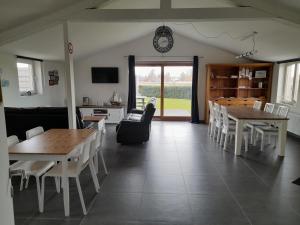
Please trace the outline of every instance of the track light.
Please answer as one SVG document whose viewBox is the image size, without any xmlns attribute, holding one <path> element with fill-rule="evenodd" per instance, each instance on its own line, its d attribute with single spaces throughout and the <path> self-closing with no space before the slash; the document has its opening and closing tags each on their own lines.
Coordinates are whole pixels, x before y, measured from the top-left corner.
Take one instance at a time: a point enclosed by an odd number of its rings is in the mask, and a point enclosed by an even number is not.
<svg viewBox="0 0 300 225">
<path fill-rule="evenodd" d="M 259 32 L 254 31 L 253 33 L 248 35 L 241 39 L 241 41 L 244 41 L 252 37 L 252 43 L 253 41 L 252 49 L 251 51 L 247 51 L 242 53 L 241 54 L 236 56 L 235 58 L 239 59 L 240 58 L 248 57 L 252 56 L 258 52 L 255 48 L 256 45 L 255 38 L 258 33 Z"/>
</svg>

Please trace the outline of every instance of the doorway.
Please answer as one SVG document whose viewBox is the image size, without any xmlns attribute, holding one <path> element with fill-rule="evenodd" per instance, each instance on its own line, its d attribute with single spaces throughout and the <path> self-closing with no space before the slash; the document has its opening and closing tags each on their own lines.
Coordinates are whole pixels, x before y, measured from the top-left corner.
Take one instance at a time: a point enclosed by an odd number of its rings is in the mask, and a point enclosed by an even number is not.
<svg viewBox="0 0 300 225">
<path fill-rule="evenodd" d="M 136 64 L 135 70 L 136 76 L 136 94 L 137 108 L 143 109 L 151 97 L 156 97 L 157 99 L 155 117 L 156 119 L 165 120 L 187 121 L 191 119 L 191 106 L 192 84 L 192 62 L 141 62 Z"/>
</svg>

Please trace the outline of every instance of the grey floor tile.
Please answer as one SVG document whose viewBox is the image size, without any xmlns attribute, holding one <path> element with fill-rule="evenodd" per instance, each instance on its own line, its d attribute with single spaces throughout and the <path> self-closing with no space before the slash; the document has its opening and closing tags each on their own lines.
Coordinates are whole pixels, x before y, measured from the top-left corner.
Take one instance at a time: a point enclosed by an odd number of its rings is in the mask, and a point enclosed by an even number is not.
<svg viewBox="0 0 300 225">
<path fill-rule="evenodd" d="M 130 193 L 124 194 L 118 194 L 104 193 L 98 195 L 95 200 L 93 207 L 88 214 L 84 219 L 82 224 L 98 224 L 111 222 L 132 221 L 137 221 L 138 216 L 138 212 L 140 204 L 141 204 L 142 194 L 136 194 Z"/>
<path fill-rule="evenodd" d="M 228 225 L 248 224 L 248 220 L 243 214 L 241 210 L 235 202 L 231 197 L 227 195 L 217 196 L 195 195 L 190 195 L 189 198 L 193 215 L 193 219 L 195 224 L 207 224 L 218 225 L 216 224 Z"/>
<path fill-rule="evenodd" d="M 145 193 L 186 193 L 186 190 L 184 180 L 182 176 L 180 175 L 148 175 L 146 179 L 146 180 L 143 191 Z"/>
<path fill-rule="evenodd" d="M 229 194 L 225 185 L 219 176 L 203 175 L 199 175 L 201 176 L 185 176 L 185 180 L 187 188 L 188 193 L 193 194 L 198 194 L 215 195 L 216 193 L 220 193 Z"/>
<path fill-rule="evenodd" d="M 162 222 L 167 222 L 185 224 L 190 224 L 192 221 L 191 213 L 186 195 L 176 194 L 143 194 L 139 220 L 141 221 Z"/>
</svg>

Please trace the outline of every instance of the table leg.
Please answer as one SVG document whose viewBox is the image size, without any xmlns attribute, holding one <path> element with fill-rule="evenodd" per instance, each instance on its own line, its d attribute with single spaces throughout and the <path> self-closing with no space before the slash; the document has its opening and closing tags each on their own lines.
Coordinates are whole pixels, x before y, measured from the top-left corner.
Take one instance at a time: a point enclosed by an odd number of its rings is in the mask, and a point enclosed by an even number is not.
<svg viewBox="0 0 300 225">
<path fill-rule="evenodd" d="M 241 155 L 241 148 L 243 137 L 244 121 L 242 120 L 237 120 L 236 123 L 235 144 L 235 155 Z"/>
<path fill-rule="evenodd" d="M 64 206 L 65 216 L 69 216 L 70 214 L 69 197 L 69 180 L 67 176 L 66 177 L 67 162 L 68 164 L 67 159 L 64 159 L 62 162 L 62 176 L 63 192 Z"/>
<path fill-rule="evenodd" d="M 278 155 L 280 156 L 284 156 L 285 154 L 286 141 L 287 133 L 287 120 L 284 120 L 279 123 L 278 144 Z"/>
</svg>

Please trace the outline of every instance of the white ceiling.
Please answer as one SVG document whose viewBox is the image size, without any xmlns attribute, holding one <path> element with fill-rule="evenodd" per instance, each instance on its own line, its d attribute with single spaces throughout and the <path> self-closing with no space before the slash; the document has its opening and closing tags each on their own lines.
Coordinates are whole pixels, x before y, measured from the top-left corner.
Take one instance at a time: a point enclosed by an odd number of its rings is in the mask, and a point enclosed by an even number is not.
<svg viewBox="0 0 300 225">
<path fill-rule="evenodd" d="M 300 30 L 298 26 L 273 20 L 261 20 L 257 21 L 196 22 L 192 23 L 167 23 L 174 31 L 174 32 L 201 42 L 207 43 L 227 50 L 239 54 L 243 51 L 251 50 L 252 46 L 251 39 L 240 42 L 240 37 L 244 36 L 254 31 L 258 32 L 256 44 L 258 52 L 255 56 L 256 60 L 275 61 L 300 57 L 300 47 L 299 43 L 300 35 Z M 75 58 L 82 57 L 119 44 L 125 43 L 153 32 L 160 23 L 146 23 L 137 22 L 133 23 L 71 23 L 70 30 L 72 39 L 75 49 Z M 0 51 L 52 60 L 63 60 L 63 53 L 62 26 L 56 26 L 1 47 Z M 3 0 L 0 0 L 1 4 L 0 13 L 0 31 L 6 27 L 11 27 L 23 18 L 36 17 L 40 8 L 39 14 L 53 10 L 76 1 L 77 0 L 66 0 L 62 1 L 54 0 L 45 0 L 45 5 L 38 0 L 26 0 L 37 7 L 26 10 L 18 17 L 18 9 L 12 10 L 11 16 L 7 13 L 2 14 L 1 12 L 7 12 L 16 4 L 16 0 L 4 1 L 5 8 L 2 7 Z M 132 8 L 133 4 L 137 8 L 159 8 L 159 0 L 110 0 L 101 8 Z M 234 5 L 228 0 L 173 0 L 172 7 L 233 7 Z M 300 0 L 277 0 L 285 3 L 294 10 L 300 9 Z"/>
<path fill-rule="evenodd" d="M 0 0 L 0 32 L 6 29 L 22 24 L 26 22 L 44 15 L 53 11 L 61 8 L 80 0 L 21 0 L 23 1 L 17 0 Z"/>
</svg>

